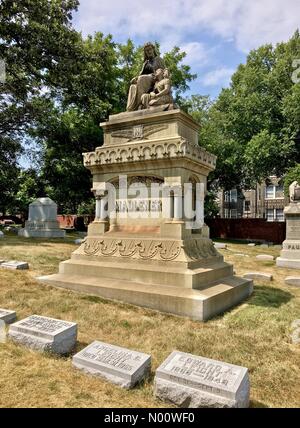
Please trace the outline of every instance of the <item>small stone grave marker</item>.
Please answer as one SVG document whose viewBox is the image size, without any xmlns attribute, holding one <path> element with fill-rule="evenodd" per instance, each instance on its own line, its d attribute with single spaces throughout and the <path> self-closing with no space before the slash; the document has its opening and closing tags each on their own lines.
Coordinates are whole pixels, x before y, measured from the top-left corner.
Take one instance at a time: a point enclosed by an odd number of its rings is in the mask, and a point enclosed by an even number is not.
<svg viewBox="0 0 300 428">
<path fill-rule="evenodd" d="M 0 308 L 0 320 L 4 321 L 7 324 L 13 323 L 16 319 L 16 312 L 11 310 L 8 310 Z"/>
<path fill-rule="evenodd" d="M 22 270 L 29 269 L 29 266 L 27 262 L 25 262 L 12 260 L 10 261 L 5 261 L 0 264 L 0 266 L 1 268 L 17 270 Z"/>
<path fill-rule="evenodd" d="M 74 366 L 82 370 L 87 373 L 104 378 L 124 388 L 132 388 L 146 376 L 150 370 L 151 362 L 151 356 L 143 353 L 134 351 L 102 342 L 99 341 L 95 341 L 74 356 L 72 361 Z"/>
<path fill-rule="evenodd" d="M 296 277 L 297 276 L 289 276 L 285 278 L 285 283 L 289 285 L 295 286 L 296 287 L 300 287 L 300 276 Z"/>
<path fill-rule="evenodd" d="M 202 407 L 249 407 L 249 397 L 250 389 L 248 372 L 247 368 L 234 365 L 198 356 L 177 351 L 173 351 L 157 370 L 154 383 L 154 394 L 160 399 L 168 401 L 181 407 L 197 408 Z"/>
<path fill-rule="evenodd" d="M 256 256 L 256 259 L 259 260 L 270 261 L 274 260 L 274 257 L 271 255 L 264 254 L 260 254 Z"/>
<path fill-rule="evenodd" d="M 244 278 L 249 279 L 265 281 L 272 281 L 273 277 L 271 274 L 260 272 L 248 272 L 243 275 Z"/>
<path fill-rule="evenodd" d="M 72 351 L 76 343 L 77 335 L 77 324 L 75 323 L 37 315 L 33 315 L 13 324 L 9 327 L 9 336 L 13 341 L 33 349 L 43 351 L 51 352 L 59 354 L 67 354 Z"/>
</svg>

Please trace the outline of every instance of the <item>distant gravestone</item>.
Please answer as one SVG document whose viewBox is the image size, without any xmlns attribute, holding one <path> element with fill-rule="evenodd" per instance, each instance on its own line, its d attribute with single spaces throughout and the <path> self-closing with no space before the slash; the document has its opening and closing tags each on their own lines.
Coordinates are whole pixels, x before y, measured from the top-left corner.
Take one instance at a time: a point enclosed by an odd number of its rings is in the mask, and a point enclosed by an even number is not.
<svg viewBox="0 0 300 428">
<path fill-rule="evenodd" d="M 257 260 L 270 261 L 274 260 L 274 257 L 271 255 L 263 254 L 259 254 L 261 255 L 257 255 L 256 258 Z"/>
<path fill-rule="evenodd" d="M 285 217 L 286 221 L 286 238 L 282 244 L 282 249 L 279 256 L 276 260 L 276 265 L 279 267 L 298 269 L 300 268 L 300 186 L 296 181 L 291 184 L 290 189 L 290 201 L 289 205 L 285 207 L 284 212 Z"/>
<path fill-rule="evenodd" d="M 5 343 L 6 341 L 6 323 L 4 321 L 0 319 L 0 343 Z"/>
<path fill-rule="evenodd" d="M 7 324 L 13 323 L 16 319 L 16 312 L 11 310 L 8 310 L 0 308 L 0 320 L 4 321 Z"/>
<path fill-rule="evenodd" d="M 9 337 L 15 342 L 36 350 L 55 353 L 63 355 L 72 351 L 76 343 L 77 337 L 77 324 L 75 323 L 37 315 L 33 315 L 13 324 L 9 327 Z"/>
<path fill-rule="evenodd" d="M 0 239 L 3 238 L 4 238 L 4 234 L 1 230 L 0 232 Z"/>
<path fill-rule="evenodd" d="M 249 272 L 243 275 L 243 277 L 247 279 L 259 280 L 266 281 L 272 281 L 273 277 L 271 274 L 260 272 Z"/>
<path fill-rule="evenodd" d="M 254 243 L 248 243 L 248 246 L 250 247 L 254 247 L 257 245 Z"/>
<path fill-rule="evenodd" d="M 84 240 L 82 239 L 77 239 L 73 242 L 77 245 L 81 245 Z"/>
<path fill-rule="evenodd" d="M 214 245 L 216 249 L 225 249 L 227 248 L 227 244 L 225 243 L 221 243 L 215 242 Z"/>
<path fill-rule="evenodd" d="M 0 268 L 10 269 L 15 270 L 24 270 L 29 269 L 29 266 L 27 262 L 25 262 L 12 260 L 10 261 L 2 261 L 2 263 L 0 263 Z"/>
<path fill-rule="evenodd" d="M 285 278 L 285 283 L 289 285 L 295 286 L 296 287 L 300 287 L 300 277 L 298 276 L 299 277 L 293 276 L 289 276 Z"/>
<path fill-rule="evenodd" d="M 162 364 L 156 371 L 154 386 L 154 394 L 159 398 L 185 408 L 216 407 L 244 408 L 249 406 L 249 400 L 250 388 L 248 372 L 247 368 L 238 366 L 177 351 L 174 351 Z"/>
<path fill-rule="evenodd" d="M 29 215 L 28 219 L 25 223 L 25 228 L 19 230 L 19 236 L 26 237 L 58 238 L 65 238 L 65 231 L 59 228 L 59 223 L 57 220 L 57 204 L 49 198 L 45 197 L 46 198 L 40 198 L 36 200 L 29 205 Z"/>
<path fill-rule="evenodd" d="M 300 344 L 300 319 L 297 319 L 293 321 L 291 327 L 292 329 L 291 340 L 293 344 Z"/>
<path fill-rule="evenodd" d="M 151 364 L 151 356 L 146 354 L 130 350 L 98 341 L 95 341 L 75 355 L 73 357 L 72 362 L 74 366 L 89 374 L 103 378 L 124 388 L 128 389 L 133 387 L 138 383 L 149 373 Z"/>
</svg>

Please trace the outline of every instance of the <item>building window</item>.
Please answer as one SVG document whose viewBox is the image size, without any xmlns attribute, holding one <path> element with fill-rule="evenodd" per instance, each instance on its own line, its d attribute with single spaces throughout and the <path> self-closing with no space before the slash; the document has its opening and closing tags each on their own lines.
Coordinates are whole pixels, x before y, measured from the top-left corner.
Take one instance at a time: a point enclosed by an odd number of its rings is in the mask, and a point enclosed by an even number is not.
<svg viewBox="0 0 300 428">
<path fill-rule="evenodd" d="M 284 210 L 280 208 L 281 209 L 277 209 L 275 210 L 276 212 L 276 221 L 284 221 Z"/>
<path fill-rule="evenodd" d="M 237 189 L 232 189 L 230 192 L 230 202 L 232 202 L 236 203 L 237 201 Z"/>
<path fill-rule="evenodd" d="M 228 217 L 228 212 L 229 210 L 228 209 L 224 209 L 224 218 L 228 218 L 229 216 Z"/>
<path fill-rule="evenodd" d="M 276 186 L 272 185 L 268 185 L 267 187 L 266 185 L 266 199 L 273 199 L 275 198 Z"/>
<path fill-rule="evenodd" d="M 231 211 L 230 209 L 230 218 L 237 218 L 237 210 L 236 209 L 232 209 Z"/>
<path fill-rule="evenodd" d="M 250 209 L 251 201 L 249 200 L 245 200 L 244 205 L 245 203 L 244 207 L 244 211 L 246 212 L 250 212 L 252 210 Z"/>
<path fill-rule="evenodd" d="M 271 209 L 267 209 L 266 211 L 267 217 L 267 221 L 274 221 L 274 210 L 273 208 Z"/>
</svg>

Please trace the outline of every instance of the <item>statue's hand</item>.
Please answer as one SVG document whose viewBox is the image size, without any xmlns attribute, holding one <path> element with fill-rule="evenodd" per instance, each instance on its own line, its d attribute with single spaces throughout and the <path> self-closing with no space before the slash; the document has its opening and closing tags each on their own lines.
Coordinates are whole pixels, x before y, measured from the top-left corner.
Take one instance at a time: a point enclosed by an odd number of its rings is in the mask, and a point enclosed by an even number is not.
<svg viewBox="0 0 300 428">
<path fill-rule="evenodd" d="M 134 77 L 131 81 L 131 84 L 136 84 L 138 79 L 138 77 Z"/>
</svg>

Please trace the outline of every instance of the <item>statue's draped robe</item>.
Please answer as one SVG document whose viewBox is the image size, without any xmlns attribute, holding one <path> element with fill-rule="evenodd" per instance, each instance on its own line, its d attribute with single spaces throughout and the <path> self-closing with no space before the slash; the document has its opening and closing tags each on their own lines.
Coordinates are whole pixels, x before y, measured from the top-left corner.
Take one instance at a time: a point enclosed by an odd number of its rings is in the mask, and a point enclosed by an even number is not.
<svg viewBox="0 0 300 428">
<path fill-rule="evenodd" d="M 153 74 L 158 68 L 165 69 L 164 61 L 159 57 L 155 57 L 154 59 L 148 60 L 144 62 L 143 67 L 139 76 L 136 84 L 131 84 L 129 91 L 127 105 L 127 111 L 133 111 L 137 110 L 141 104 L 141 98 L 143 94 L 148 93 L 153 89 L 154 81 L 154 76 Z"/>
</svg>

